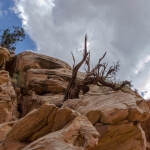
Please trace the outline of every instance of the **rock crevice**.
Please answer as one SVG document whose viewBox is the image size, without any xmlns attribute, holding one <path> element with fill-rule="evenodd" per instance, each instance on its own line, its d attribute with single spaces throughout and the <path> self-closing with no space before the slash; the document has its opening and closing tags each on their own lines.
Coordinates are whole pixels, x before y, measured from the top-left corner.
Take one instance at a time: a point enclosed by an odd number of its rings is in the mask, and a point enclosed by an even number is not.
<svg viewBox="0 0 150 150">
<path fill-rule="evenodd" d="M 69 99 L 63 102 L 63 97 L 72 73 L 71 67 L 66 63 L 60 60 L 51 57 L 29 52 L 24 52 L 14 57 L 6 63 L 6 72 L 3 67 L 0 71 L 0 150 L 15 150 L 19 149 L 26 150 L 50 150 L 66 149 L 73 150 L 150 150 L 149 121 L 150 112 L 148 103 L 136 93 L 129 88 L 124 89 L 124 92 L 120 91 L 114 92 L 109 87 L 92 85 L 89 86 L 89 91 L 84 96 L 81 92 L 78 99 Z M 5 56 L 2 63 L 0 61 L 0 66 L 8 59 L 5 50 L 0 52 L 0 57 Z M 84 77 L 84 73 L 78 73 L 77 80 L 81 81 Z"/>
</svg>

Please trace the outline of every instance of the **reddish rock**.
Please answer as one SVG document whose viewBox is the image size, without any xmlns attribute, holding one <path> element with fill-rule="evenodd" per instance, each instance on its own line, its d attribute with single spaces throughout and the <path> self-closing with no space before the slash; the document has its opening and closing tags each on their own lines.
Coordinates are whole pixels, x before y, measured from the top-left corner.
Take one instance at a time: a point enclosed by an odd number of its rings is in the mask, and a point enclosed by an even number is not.
<svg viewBox="0 0 150 150">
<path fill-rule="evenodd" d="M 76 118 L 65 127 L 63 129 L 56 132 L 54 132 L 43 137 L 35 141 L 24 148 L 23 150 L 28 150 L 32 149 L 37 150 L 50 150 L 48 149 L 55 150 L 62 149 L 62 150 L 66 149 L 71 150 L 92 150 L 98 143 L 99 134 L 94 128 L 90 122 L 88 121 L 86 117 L 81 116 L 77 116 Z"/>
<path fill-rule="evenodd" d="M 12 142 L 23 141 L 21 142 L 28 141 L 33 141 L 40 137 L 41 137 L 49 133 L 54 132 L 61 129 L 76 117 L 78 114 L 68 108 L 65 108 L 59 109 L 54 105 L 43 104 L 40 108 L 34 111 L 33 111 L 17 122 L 12 129 L 7 135 L 5 140 L 5 144 L 7 145 Z"/>
<path fill-rule="evenodd" d="M 8 132 L 12 129 L 13 125 L 15 122 L 10 122 L 8 123 L 0 124 L 0 144 L 3 140 L 4 141 L 5 138 Z"/>
<path fill-rule="evenodd" d="M 0 69 L 5 69 L 6 60 L 7 61 L 9 61 L 10 55 L 9 51 L 6 49 L 0 46 Z"/>
<path fill-rule="evenodd" d="M 94 149 L 92 150 L 101 150 L 99 149 L 106 150 L 146 150 L 146 141 L 145 134 L 141 128 L 140 124 L 134 125 L 132 124 L 134 123 L 126 123 L 122 124 L 108 125 L 96 124 L 95 127 L 100 134 L 100 138 L 98 143 Z"/>
<path fill-rule="evenodd" d="M 66 68 L 71 69 L 71 67 L 65 62 L 55 58 L 49 56 L 43 55 L 40 54 L 27 51 L 25 52 L 23 52 L 19 54 L 15 57 L 15 61 L 14 64 L 12 64 L 14 67 L 14 72 L 25 72 L 30 69 L 32 68 L 33 69 L 51 69 Z"/>
<path fill-rule="evenodd" d="M 149 116 L 149 109 L 147 105 L 143 99 L 141 97 L 141 102 L 139 103 L 137 103 L 136 99 L 133 95 L 121 92 L 112 92 L 108 94 L 102 94 L 90 93 L 82 97 L 84 98 L 80 99 L 70 99 L 64 102 L 63 107 L 69 107 L 74 109 L 75 110 L 88 117 L 88 118 L 94 125 L 97 121 L 98 122 L 105 124 L 116 124 L 125 120 L 134 122 L 135 121 L 142 121 L 146 120 Z"/>
<path fill-rule="evenodd" d="M 16 96 L 15 92 L 11 83 L 11 78 L 10 80 L 9 73 L 7 71 L 1 70 L 0 71 L 0 124 L 3 123 L 12 121 L 16 119 L 17 115 L 17 103 Z"/>
</svg>

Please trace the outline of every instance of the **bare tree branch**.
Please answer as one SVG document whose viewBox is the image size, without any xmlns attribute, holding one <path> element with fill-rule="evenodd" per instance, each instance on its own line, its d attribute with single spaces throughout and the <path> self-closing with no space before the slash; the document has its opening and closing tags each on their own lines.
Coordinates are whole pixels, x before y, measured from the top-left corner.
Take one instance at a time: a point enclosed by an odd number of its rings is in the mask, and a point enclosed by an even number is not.
<svg viewBox="0 0 150 150">
<path fill-rule="evenodd" d="M 75 59 L 73 53 L 71 52 L 74 63 L 73 64 L 73 69 L 75 65 Z"/>
<path fill-rule="evenodd" d="M 131 86 L 131 82 L 126 80 L 118 84 L 117 83 L 112 81 L 112 78 L 115 77 L 119 69 L 119 62 L 118 62 L 115 64 L 114 62 L 112 66 L 108 66 L 108 63 L 104 62 L 103 64 L 102 61 L 105 57 L 107 53 L 105 52 L 98 62 L 92 70 L 90 70 L 90 52 L 87 51 L 87 35 L 85 35 L 84 47 L 83 54 L 82 52 L 83 57 L 81 61 L 76 65 L 75 64 L 75 59 L 72 52 L 72 57 L 74 62 L 73 66 L 72 77 L 69 83 L 64 97 L 64 101 L 68 99 L 80 98 L 79 97 L 80 90 L 82 90 L 84 94 L 89 91 L 89 89 L 88 85 L 93 84 L 95 84 L 99 86 L 101 83 L 101 85 L 111 87 L 114 91 L 121 90 L 125 85 Z M 83 81 L 78 81 L 76 80 L 78 71 L 80 67 L 81 67 L 84 62 L 85 64 L 84 68 L 86 72 L 85 77 Z"/>
</svg>

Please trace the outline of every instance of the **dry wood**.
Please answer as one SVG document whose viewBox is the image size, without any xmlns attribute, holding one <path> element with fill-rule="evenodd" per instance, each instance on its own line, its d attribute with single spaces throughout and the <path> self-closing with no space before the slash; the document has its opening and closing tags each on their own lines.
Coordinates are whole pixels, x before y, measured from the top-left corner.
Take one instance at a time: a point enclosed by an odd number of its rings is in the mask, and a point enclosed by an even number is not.
<svg viewBox="0 0 150 150">
<path fill-rule="evenodd" d="M 126 81 L 121 82 L 120 84 L 116 84 L 116 82 L 113 82 L 112 79 L 115 76 L 119 69 L 119 62 L 118 62 L 115 64 L 114 62 L 112 66 L 108 66 L 108 63 L 102 63 L 102 61 L 106 55 L 106 51 L 103 55 L 99 60 L 97 64 L 91 71 L 90 68 L 90 52 L 87 51 L 87 35 L 85 35 L 85 40 L 84 44 L 83 57 L 81 61 L 76 65 L 75 64 L 75 59 L 73 54 L 72 52 L 72 57 L 74 62 L 73 66 L 72 77 L 68 85 L 66 92 L 64 96 L 64 101 L 68 99 L 72 99 L 79 98 L 80 89 L 81 90 L 82 90 L 84 94 L 89 91 L 89 89 L 88 85 L 93 84 L 101 85 L 110 87 L 114 90 L 116 91 L 118 90 L 122 90 L 123 87 L 127 85 L 130 86 L 131 86 L 131 82 L 126 80 Z M 85 70 L 86 72 L 85 77 L 83 81 L 77 81 L 77 74 L 79 69 L 85 62 Z"/>
</svg>

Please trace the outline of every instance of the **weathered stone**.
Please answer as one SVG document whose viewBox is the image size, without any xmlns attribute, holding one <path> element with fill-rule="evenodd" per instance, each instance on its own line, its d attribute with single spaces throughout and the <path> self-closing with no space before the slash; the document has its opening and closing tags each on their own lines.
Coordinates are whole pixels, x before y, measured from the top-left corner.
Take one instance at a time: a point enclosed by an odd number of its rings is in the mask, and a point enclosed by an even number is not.
<svg viewBox="0 0 150 150">
<path fill-rule="evenodd" d="M 71 69 L 71 67 L 65 62 L 55 58 L 48 56 L 42 55 L 40 54 L 27 51 L 21 53 L 16 56 L 15 61 L 13 65 L 14 65 L 14 72 L 25 72 L 30 69 L 32 68 L 33 69 L 51 69 L 66 68 Z"/>
<path fill-rule="evenodd" d="M 146 136 L 147 144 L 147 150 L 150 150 L 150 116 L 149 118 L 141 123 L 142 128 L 144 131 Z M 148 103 L 147 104 L 150 109 L 150 101 L 149 100 L 144 102 Z"/>
<path fill-rule="evenodd" d="M 125 120 L 130 121 L 142 121 L 146 120 L 149 116 L 149 109 L 144 100 L 142 100 L 142 102 L 138 104 L 137 105 L 135 97 L 129 94 L 121 92 L 110 92 L 112 93 L 104 94 L 100 94 L 96 93 L 90 94 L 90 93 L 86 95 L 81 99 L 70 99 L 64 102 L 63 107 L 69 107 L 74 109 L 75 110 L 88 117 L 90 121 L 94 124 L 97 122 L 100 122 L 106 124 L 115 124 L 121 122 Z M 91 116 L 95 115 L 94 116 L 94 117 Z"/>
<path fill-rule="evenodd" d="M 54 104 L 59 107 L 63 104 L 63 94 L 64 94 L 68 84 L 68 82 L 71 78 L 71 73 L 73 73 L 69 70 L 64 68 L 59 68 L 61 69 L 50 69 L 52 70 L 44 69 L 30 69 L 25 73 L 25 77 L 23 78 L 21 74 L 21 79 L 24 86 L 23 85 L 23 89 L 26 89 L 25 94 L 19 98 L 18 96 L 18 101 L 19 101 L 22 114 L 21 116 L 23 116 L 27 114 L 30 111 L 35 108 L 37 108 L 43 104 L 44 102 L 48 102 L 49 103 Z M 84 77 L 82 73 L 79 73 L 77 79 L 80 80 Z M 23 91 L 22 94 L 24 93 Z"/>
<path fill-rule="evenodd" d="M 28 150 L 56 150 L 60 149 L 79 150 L 138 150 L 143 150 L 149 149 L 149 142 L 146 143 L 146 136 L 149 141 L 149 122 L 145 125 L 144 132 L 139 124 L 150 116 L 149 109 L 146 103 L 137 93 L 126 87 L 122 91 L 114 92 L 111 88 L 103 86 L 90 85 L 90 90 L 84 97 L 81 92 L 78 99 L 69 99 L 63 103 L 63 96 L 69 81 L 71 79 L 72 73 L 70 66 L 64 62 L 51 57 L 46 56 L 30 52 L 24 52 L 14 57 L 14 55 L 9 62 L 7 69 L 11 72 L 13 84 L 15 88 L 15 92 L 12 86 L 8 72 L 1 70 L 0 73 L 0 123 L 11 121 L 16 117 L 16 111 L 18 110 L 23 118 L 15 122 L 14 126 L 7 124 L 0 125 L 0 150 L 17 150 L 21 149 Z M 79 72 L 77 80 L 80 80 L 84 78 L 84 74 L 80 73 Z M 18 100 L 18 108 L 16 102 L 16 93 Z"/>
<path fill-rule="evenodd" d="M 68 81 L 71 77 L 71 71 L 70 71 L 67 69 L 57 69 L 53 70 L 41 69 L 31 69 L 29 70 L 28 70 L 25 76 L 25 86 L 28 90 L 32 90 L 36 92 L 38 94 L 43 95 L 41 94 L 52 93 L 56 94 L 59 93 L 64 93 L 66 89 L 68 83 L 67 79 Z M 68 78 L 66 74 L 68 73 Z M 66 71 L 67 73 L 65 73 Z"/>
<path fill-rule="evenodd" d="M 98 144 L 93 150 L 101 150 L 99 149 L 106 150 L 146 150 L 146 141 L 145 134 L 141 128 L 140 124 L 136 125 L 133 125 L 133 123 L 126 123 L 124 124 L 112 125 L 108 125 L 96 124 L 96 126 L 95 127 L 100 134 L 100 138 Z"/>
<path fill-rule="evenodd" d="M 0 124 L 0 144 L 3 140 L 4 141 L 5 138 L 8 132 L 12 129 L 13 125 L 15 122 L 10 122 L 8 123 Z"/>
<path fill-rule="evenodd" d="M 53 104 L 57 106 L 58 107 L 60 107 L 63 103 L 63 95 L 61 94 L 59 95 L 58 93 L 57 95 L 53 94 L 41 95 L 37 95 L 34 91 L 30 91 L 29 90 L 28 95 L 23 96 L 19 97 L 18 95 L 18 99 L 20 99 L 19 104 L 21 115 L 21 117 L 23 117 L 33 110 L 36 109 L 38 109 L 41 105 L 45 103 L 49 104 Z"/>
<path fill-rule="evenodd" d="M 42 137 L 28 145 L 22 150 L 28 150 L 32 149 L 37 150 L 50 150 L 48 149 L 55 150 L 62 149 L 62 150 L 66 149 L 71 150 L 92 150 L 98 142 L 99 135 L 92 125 L 87 119 L 87 118 L 82 116 L 78 116 L 64 128 L 63 129 L 56 132 L 51 133 L 43 137 Z"/>
<path fill-rule="evenodd" d="M 16 119 L 17 115 L 17 103 L 16 96 L 15 92 L 11 83 L 11 78 L 10 80 L 9 73 L 7 71 L 1 70 L 0 71 L 0 124 L 3 123 L 12 121 Z"/>
<path fill-rule="evenodd" d="M 52 132 L 56 131 L 62 128 L 76 117 L 78 114 L 72 111 L 68 108 L 63 109 L 59 109 L 54 105 L 43 104 L 39 109 L 32 112 L 27 115 L 16 123 L 12 129 L 8 134 L 5 141 L 5 142 L 7 146 L 7 143 L 14 141 L 14 142 L 19 141 L 33 141 L 40 137 Z M 63 113 L 63 117 L 62 115 Z"/>
<path fill-rule="evenodd" d="M 19 142 L 15 142 L 9 143 L 10 144 L 5 146 L 2 142 L 0 145 L 0 150 L 21 150 L 30 143 L 24 143 L 17 141 Z"/>
<path fill-rule="evenodd" d="M 5 67 L 6 61 L 9 61 L 10 54 L 8 50 L 0 46 L 0 69 L 5 69 Z"/>
</svg>

